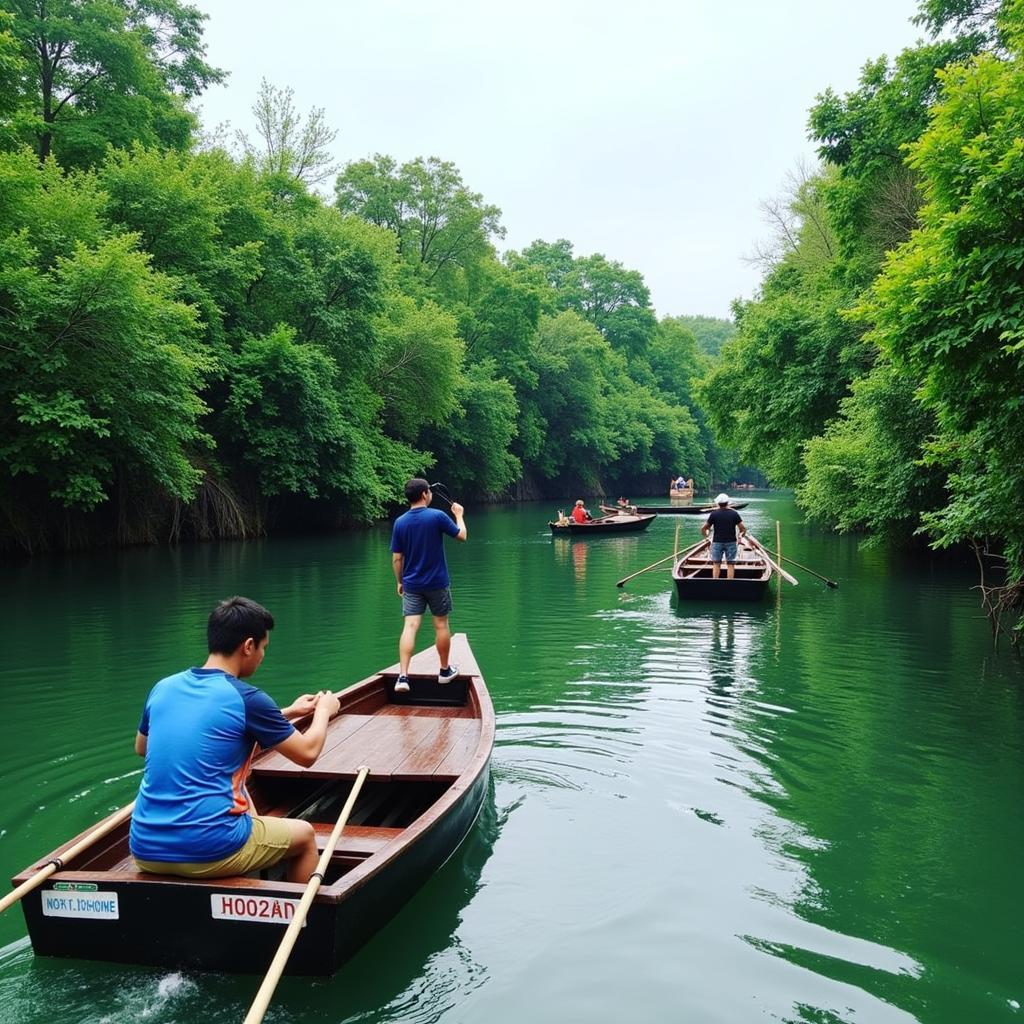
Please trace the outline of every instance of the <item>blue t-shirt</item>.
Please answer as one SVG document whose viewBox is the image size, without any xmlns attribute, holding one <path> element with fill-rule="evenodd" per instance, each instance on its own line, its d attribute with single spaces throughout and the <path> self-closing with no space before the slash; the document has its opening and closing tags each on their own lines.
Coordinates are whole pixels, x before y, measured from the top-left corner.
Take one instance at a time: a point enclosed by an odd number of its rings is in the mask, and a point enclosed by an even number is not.
<svg viewBox="0 0 1024 1024">
<path fill-rule="evenodd" d="M 444 552 L 443 535 L 458 536 L 459 528 L 447 513 L 427 507 L 415 507 L 402 515 L 394 522 L 391 552 L 403 554 L 403 570 L 402 583 L 405 590 L 416 593 L 447 587 L 450 583 Z"/>
<path fill-rule="evenodd" d="M 192 668 L 157 682 L 148 696 L 138 730 L 147 737 L 145 768 L 130 826 L 130 851 L 141 860 L 177 863 L 216 861 L 233 853 L 247 842 L 252 828 L 244 786 L 255 743 L 267 749 L 285 741 L 295 730 L 266 693 L 218 669 Z"/>
</svg>

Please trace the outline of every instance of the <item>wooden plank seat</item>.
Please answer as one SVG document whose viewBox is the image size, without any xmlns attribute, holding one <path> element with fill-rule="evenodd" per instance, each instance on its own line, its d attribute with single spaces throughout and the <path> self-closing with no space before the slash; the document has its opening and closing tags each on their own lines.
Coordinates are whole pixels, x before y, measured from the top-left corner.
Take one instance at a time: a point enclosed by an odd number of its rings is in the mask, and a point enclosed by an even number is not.
<svg viewBox="0 0 1024 1024">
<path fill-rule="evenodd" d="M 400 828 L 375 827 L 346 825 L 336 848 L 336 854 L 370 856 L 398 836 L 402 835 L 405 830 Z M 318 853 L 322 852 L 334 827 L 333 823 L 323 823 L 317 822 L 313 824 L 316 835 Z"/>
<path fill-rule="evenodd" d="M 252 769 L 255 777 L 330 778 L 354 778 L 361 764 L 370 765 L 370 780 L 424 780 L 441 781 L 457 777 L 468 766 L 480 734 L 480 721 L 472 718 L 397 714 L 382 715 L 342 715 L 332 730 L 323 752 L 312 766 L 304 769 L 276 752 L 259 760 Z"/>
</svg>

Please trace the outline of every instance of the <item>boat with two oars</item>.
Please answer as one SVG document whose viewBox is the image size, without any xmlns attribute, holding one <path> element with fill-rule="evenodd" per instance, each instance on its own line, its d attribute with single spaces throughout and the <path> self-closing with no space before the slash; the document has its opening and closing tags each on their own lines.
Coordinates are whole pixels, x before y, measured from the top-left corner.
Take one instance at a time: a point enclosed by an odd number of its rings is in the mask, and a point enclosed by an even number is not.
<svg viewBox="0 0 1024 1024">
<path fill-rule="evenodd" d="M 564 522 L 554 521 L 548 522 L 553 535 L 588 536 L 599 536 L 635 532 L 646 530 L 657 517 L 655 513 L 649 514 L 616 508 L 608 508 L 605 515 L 580 523 L 567 516 Z"/>
<path fill-rule="evenodd" d="M 0 903 L 0 910 L 19 893 L 33 949 L 40 955 L 247 973 L 265 971 L 292 919 L 306 913 L 285 969 L 291 975 L 331 975 L 420 888 L 459 846 L 475 822 L 485 798 L 495 726 L 492 703 L 464 633 L 452 637 L 451 658 L 461 672 L 453 682 L 440 684 L 436 649 L 421 652 L 412 659 L 409 694 L 395 694 L 398 665 L 376 673 L 340 692 L 341 710 L 330 722 L 323 752 L 307 769 L 270 750 L 256 756 L 247 787 L 257 813 L 301 818 L 313 823 L 321 853 L 322 878 L 305 885 L 285 881 L 280 866 L 246 877 L 201 880 L 142 873 L 136 869 L 128 848 L 129 804 L 89 831 L 59 846 L 13 878 L 17 890 Z"/>
<path fill-rule="evenodd" d="M 638 512 L 643 513 L 691 515 L 706 515 L 720 505 L 674 504 L 672 505 L 646 505 L 636 506 Z M 749 502 L 733 502 L 726 506 L 740 511 L 748 506 Z"/>
<path fill-rule="evenodd" d="M 672 574 L 677 594 L 681 600 L 720 600 L 755 601 L 763 599 L 768 591 L 773 575 L 777 573 L 795 586 L 798 582 L 777 564 L 766 549 L 749 532 L 739 540 L 733 575 L 731 579 L 725 561 L 720 564 L 717 578 L 711 556 L 711 540 L 704 539 L 682 552 L 673 565 Z"/>
</svg>

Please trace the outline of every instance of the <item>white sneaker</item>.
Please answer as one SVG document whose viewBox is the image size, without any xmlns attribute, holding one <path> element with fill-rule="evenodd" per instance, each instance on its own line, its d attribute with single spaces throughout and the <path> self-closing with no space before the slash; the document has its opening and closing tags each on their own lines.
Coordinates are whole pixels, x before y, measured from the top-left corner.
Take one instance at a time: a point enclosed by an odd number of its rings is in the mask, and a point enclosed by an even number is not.
<svg viewBox="0 0 1024 1024">
<path fill-rule="evenodd" d="M 458 674 L 457 666 L 452 664 L 446 669 L 440 670 L 438 676 L 438 684 L 445 684 L 451 682 Z"/>
<path fill-rule="evenodd" d="M 410 685 L 408 676 L 404 675 L 399 675 L 394 687 L 394 693 L 408 693 L 410 690 Z"/>
</svg>

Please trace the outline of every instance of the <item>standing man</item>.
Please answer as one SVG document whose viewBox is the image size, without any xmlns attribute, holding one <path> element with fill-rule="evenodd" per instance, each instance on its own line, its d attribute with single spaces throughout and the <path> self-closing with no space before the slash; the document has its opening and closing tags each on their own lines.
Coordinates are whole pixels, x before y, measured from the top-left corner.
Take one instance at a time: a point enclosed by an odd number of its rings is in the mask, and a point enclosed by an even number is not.
<svg viewBox="0 0 1024 1024">
<path fill-rule="evenodd" d="M 740 515 L 736 510 L 729 507 L 729 496 L 721 492 L 716 499 L 717 508 L 710 513 L 701 531 L 704 537 L 708 537 L 710 530 L 714 530 L 711 546 L 712 578 L 717 580 L 720 576 L 721 561 L 724 554 L 727 564 L 727 579 L 734 579 L 737 550 L 737 527 L 741 536 L 745 535 L 747 530 Z"/>
<path fill-rule="evenodd" d="M 286 860 L 288 881 L 306 883 L 318 861 L 314 829 L 308 821 L 256 815 L 244 786 L 256 745 L 275 750 L 305 768 L 313 764 L 323 748 L 329 719 L 339 710 L 339 699 L 332 693 L 306 694 L 281 710 L 266 693 L 245 682 L 262 663 L 275 621 L 265 608 L 242 596 L 220 602 L 208 619 L 208 657 L 202 668 L 191 668 L 157 682 L 146 700 L 135 742 L 135 751 L 145 758 L 144 772 L 130 827 L 130 850 L 140 871 L 200 878 L 216 878 L 245 874 Z M 312 712 L 312 722 L 302 734 L 290 723 Z"/>
<path fill-rule="evenodd" d="M 430 508 L 432 493 L 428 482 L 421 478 L 412 478 L 405 485 L 404 492 L 410 508 L 394 522 L 391 548 L 393 569 L 405 619 L 399 645 L 399 675 L 394 692 L 403 693 L 410 691 L 408 671 L 423 613 L 429 606 L 435 629 L 435 641 L 440 663 L 438 683 L 448 683 L 457 676 L 459 670 L 449 662 L 451 636 L 448 618 L 453 607 L 443 539 L 446 534 L 460 541 L 468 539 L 463 506 L 453 501 L 451 508 L 455 521 L 444 512 Z"/>
</svg>

